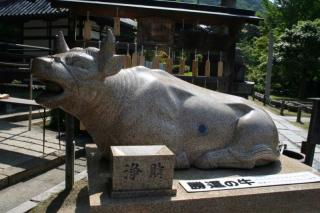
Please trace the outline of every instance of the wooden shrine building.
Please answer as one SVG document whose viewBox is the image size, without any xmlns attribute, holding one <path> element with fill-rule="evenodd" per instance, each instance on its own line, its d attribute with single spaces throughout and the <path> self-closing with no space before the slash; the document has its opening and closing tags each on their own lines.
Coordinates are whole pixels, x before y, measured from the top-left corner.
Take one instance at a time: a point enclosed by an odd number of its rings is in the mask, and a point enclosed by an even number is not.
<svg viewBox="0 0 320 213">
<path fill-rule="evenodd" d="M 138 29 L 136 43 L 140 46 L 151 49 L 159 48 L 167 52 L 169 48 L 174 52 L 182 49 L 186 51 L 194 52 L 196 49 L 198 53 L 206 54 L 210 50 L 210 60 L 212 60 L 211 79 L 216 79 L 217 89 L 222 92 L 237 94 L 242 95 L 239 90 L 247 90 L 246 86 L 253 87 L 243 82 L 239 82 L 235 61 L 236 57 L 236 44 L 240 31 L 244 24 L 259 24 L 260 18 L 255 16 L 255 11 L 239 9 L 235 8 L 236 0 L 221 0 L 220 6 L 214 6 L 184 3 L 169 1 L 145 0 L 99 0 L 95 1 L 85 0 L 51 0 L 52 6 L 58 8 L 68 8 L 74 18 L 82 17 L 89 12 L 96 17 L 123 18 L 128 18 L 137 20 L 138 24 Z M 222 76 L 217 76 L 217 63 L 220 57 L 224 64 Z M 240 79 L 244 79 L 243 75 Z"/>
<path fill-rule="evenodd" d="M 86 13 L 82 16 L 78 15 L 76 20 L 70 12 L 68 8 L 56 8 L 52 7 L 50 0 L 0 0 L 0 76 L 1 74 L 0 83 L 11 83 L 12 80 L 23 80 L 29 78 L 28 68 L 30 59 L 39 56 L 47 55 L 52 53 L 55 37 L 59 31 L 63 32 L 69 42 L 76 40 L 78 46 L 84 46 L 83 35 L 83 28 L 86 17 Z M 86 45 L 94 46 L 98 46 L 99 41 L 104 37 L 106 30 L 106 26 L 113 26 L 113 20 L 109 17 L 97 17 L 93 16 L 90 20 L 92 24 L 91 30 L 92 38 Z M 121 24 L 122 36 L 120 40 L 129 42 L 133 42 L 137 25 L 134 20 L 124 18 L 120 20 Z"/>
</svg>

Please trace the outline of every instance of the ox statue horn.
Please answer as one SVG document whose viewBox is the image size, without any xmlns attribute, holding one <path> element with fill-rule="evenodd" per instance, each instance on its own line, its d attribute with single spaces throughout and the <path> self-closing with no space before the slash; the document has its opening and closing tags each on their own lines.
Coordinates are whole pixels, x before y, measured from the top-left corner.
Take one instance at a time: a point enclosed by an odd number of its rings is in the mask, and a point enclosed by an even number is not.
<svg viewBox="0 0 320 213">
<path fill-rule="evenodd" d="M 70 50 L 64 38 L 63 32 L 61 31 L 59 31 L 57 36 L 56 37 L 56 43 L 55 50 L 57 54 L 60 53 L 68 52 Z"/>
</svg>

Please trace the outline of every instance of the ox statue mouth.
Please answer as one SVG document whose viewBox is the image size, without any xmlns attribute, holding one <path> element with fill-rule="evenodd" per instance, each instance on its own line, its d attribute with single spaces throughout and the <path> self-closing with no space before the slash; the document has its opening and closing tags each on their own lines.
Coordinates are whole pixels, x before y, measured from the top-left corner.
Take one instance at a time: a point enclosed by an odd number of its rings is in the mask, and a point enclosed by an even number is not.
<svg viewBox="0 0 320 213">
<path fill-rule="evenodd" d="M 36 102 L 43 104 L 55 101 L 63 97 L 64 93 L 64 91 L 63 87 L 56 82 L 48 80 L 39 80 L 45 85 L 44 90 L 40 92 L 39 96 L 35 98 Z"/>
</svg>

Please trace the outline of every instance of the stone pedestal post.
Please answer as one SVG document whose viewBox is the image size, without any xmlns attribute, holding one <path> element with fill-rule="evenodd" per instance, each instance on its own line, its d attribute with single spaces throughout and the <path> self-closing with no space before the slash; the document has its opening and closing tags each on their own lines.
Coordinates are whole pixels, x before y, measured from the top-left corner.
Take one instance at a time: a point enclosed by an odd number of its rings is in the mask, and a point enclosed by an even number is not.
<svg viewBox="0 0 320 213">
<path fill-rule="evenodd" d="M 311 98 L 311 99 L 313 102 L 313 107 L 312 112 L 309 129 L 308 134 L 306 152 L 306 158 L 305 163 L 310 166 L 312 166 L 314 156 L 315 148 L 317 144 L 320 144 L 320 98 Z"/>
</svg>

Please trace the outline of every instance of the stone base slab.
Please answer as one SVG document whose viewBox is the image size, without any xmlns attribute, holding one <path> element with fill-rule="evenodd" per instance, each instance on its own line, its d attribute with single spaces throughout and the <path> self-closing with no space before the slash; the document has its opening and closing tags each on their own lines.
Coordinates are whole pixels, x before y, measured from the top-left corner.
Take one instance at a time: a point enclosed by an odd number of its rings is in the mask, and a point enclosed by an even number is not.
<svg viewBox="0 0 320 213">
<path fill-rule="evenodd" d="M 89 199 L 91 212 L 113 212 L 117 213 L 122 212 L 148 212 L 152 213 L 163 212 L 191 212 L 195 212 L 199 213 L 206 212 L 226 212 L 231 213 L 238 212 L 257 212 L 261 213 L 268 212 L 319 212 L 320 206 L 320 183 L 311 183 L 263 187 L 216 191 L 191 193 L 186 192 L 183 187 L 179 184 L 179 180 L 209 179 L 236 176 L 249 176 L 279 174 L 309 171 L 313 171 L 311 168 L 295 160 L 282 156 L 280 160 L 271 165 L 250 170 L 226 169 L 204 170 L 193 169 L 175 171 L 174 178 L 173 187 L 177 189 L 177 196 L 155 196 L 131 198 L 111 198 L 106 185 L 107 180 L 111 177 L 107 162 L 101 159 L 101 155 L 99 154 L 95 145 L 90 144 L 86 147 L 88 168 L 88 179 Z"/>
</svg>

